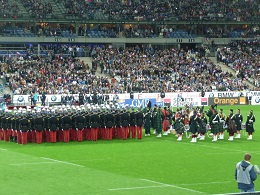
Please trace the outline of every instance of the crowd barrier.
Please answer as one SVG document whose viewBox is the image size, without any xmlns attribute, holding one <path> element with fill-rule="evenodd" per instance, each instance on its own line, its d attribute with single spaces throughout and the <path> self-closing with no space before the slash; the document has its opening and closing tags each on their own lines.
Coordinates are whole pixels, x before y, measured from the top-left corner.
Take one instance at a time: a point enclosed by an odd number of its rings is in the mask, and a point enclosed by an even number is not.
<svg viewBox="0 0 260 195">
<path fill-rule="evenodd" d="M 223 92 L 207 92 L 203 93 L 199 92 L 185 92 L 163 93 L 135 93 L 113 94 L 106 94 L 107 98 L 111 101 L 116 102 L 121 106 L 146 107 L 149 100 L 152 106 L 156 104 L 159 106 L 166 106 L 179 107 L 187 105 L 200 106 L 204 105 L 205 106 L 214 104 L 223 105 L 245 105 L 249 104 L 256 105 L 260 105 L 260 91 L 225 91 Z M 13 104 L 31 104 L 31 95 L 13 95 Z M 62 96 L 67 96 L 64 94 L 54 94 L 50 95 L 46 95 L 46 102 L 53 104 L 53 103 L 57 104 L 61 103 Z M 79 98 L 79 94 L 72 94 L 77 102 Z M 38 96 L 37 104 L 41 104 L 41 95 Z M 88 93 L 87 96 L 91 96 Z"/>
</svg>

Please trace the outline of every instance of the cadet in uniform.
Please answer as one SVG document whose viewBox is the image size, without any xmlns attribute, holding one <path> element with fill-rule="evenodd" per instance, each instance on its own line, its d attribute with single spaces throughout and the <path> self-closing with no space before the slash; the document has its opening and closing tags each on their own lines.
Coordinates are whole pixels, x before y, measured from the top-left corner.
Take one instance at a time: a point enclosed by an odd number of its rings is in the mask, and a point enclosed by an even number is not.
<svg viewBox="0 0 260 195">
<path fill-rule="evenodd" d="M 97 110 L 95 107 L 94 110 L 93 114 L 90 115 L 91 133 L 91 140 L 93 141 L 97 141 L 98 137 L 98 133 L 99 125 L 100 121 L 99 116 L 97 112 Z"/>
<path fill-rule="evenodd" d="M 23 117 L 20 119 L 19 124 L 19 130 L 21 131 L 21 135 L 22 139 L 21 140 L 21 144 L 27 144 L 27 136 L 30 124 L 30 119 L 29 121 L 26 115 L 26 111 L 23 111 Z"/>
<path fill-rule="evenodd" d="M 82 114 L 84 114 L 84 110 L 79 109 L 78 112 L 77 116 L 76 114 L 75 117 L 75 125 L 77 133 L 77 136 L 78 142 L 82 142 L 83 140 L 83 131 L 86 125 L 85 122 L 85 116 Z"/>
<path fill-rule="evenodd" d="M 52 109 L 51 115 L 48 119 L 48 128 L 50 136 L 50 141 L 51 143 L 55 143 L 57 140 L 57 132 L 59 125 L 59 118 L 55 115 L 55 111 L 53 110 Z"/>
<path fill-rule="evenodd" d="M 144 121 L 144 117 L 142 111 L 141 113 L 141 108 L 138 108 L 138 111 L 136 113 L 136 119 L 137 133 L 137 137 L 138 139 L 142 139 L 142 129 Z"/>
<path fill-rule="evenodd" d="M 105 118 L 105 123 L 106 135 L 106 139 L 108 140 L 112 140 L 113 135 L 111 134 L 113 134 L 113 130 L 115 125 L 115 120 L 114 116 L 112 112 L 107 112 Z"/>
<path fill-rule="evenodd" d="M 130 119 L 130 131 L 133 139 L 136 139 L 136 133 L 137 135 L 136 128 L 136 114 L 134 109 L 132 106 L 132 111 L 130 113 L 130 117 L 129 115 Z"/>
<path fill-rule="evenodd" d="M 36 132 L 36 143 L 41 144 L 43 139 L 43 136 L 42 136 L 44 128 L 44 120 L 41 114 L 41 111 L 39 110 L 37 110 L 37 115 L 35 119 L 34 120 L 34 128 Z"/>
<path fill-rule="evenodd" d="M 67 143 L 70 141 L 70 130 L 72 126 L 72 119 L 70 115 L 69 117 L 67 110 L 65 110 L 64 113 L 65 114 L 61 119 L 61 125 L 63 133 L 63 140 L 66 144 Z"/>
</svg>

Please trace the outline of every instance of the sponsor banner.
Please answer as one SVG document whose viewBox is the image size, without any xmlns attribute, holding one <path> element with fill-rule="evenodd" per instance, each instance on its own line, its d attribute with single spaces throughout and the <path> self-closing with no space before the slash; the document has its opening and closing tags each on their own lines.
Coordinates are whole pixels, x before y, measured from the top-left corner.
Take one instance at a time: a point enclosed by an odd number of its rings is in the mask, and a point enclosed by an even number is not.
<svg viewBox="0 0 260 195">
<path fill-rule="evenodd" d="M 206 106 L 208 105 L 208 98 L 206 97 L 201 97 L 201 105 Z"/>
<path fill-rule="evenodd" d="M 260 97 L 260 91 L 249 91 L 245 93 L 246 95 L 246 97 L 254 97 L 256 96 Z"/>
<path fill-rule="evenodd" d="M 209 105 L 213 105 L 217 104 L 218 105 L 240 105 L 242 102 L 242 104 L 246 104 L 247 102 L 246 103 L 246 98 L 244 97 L 213 97 L 215 98 L 211 97 L 213 98 L 208 98 L 208 103 Z"/>
<path fill-rule="evenodd" d="M 182 96 L 180 97 L 187 98 L 197 98 L 201 97 L 201 93 L 199 92 L 175 92 L 173 93 L 165 93 L 165 98 L 176 98 Z M 145 99 L 154 98 L 156 99 L 161 98 L 161 93 L 134 93 L 134 99 Z M 131 96 L 127 96 L 129 97 L 124 99 L 127 99 Z M 125 98 L 121 98 L 119 99 L 123 99 Z"/>
<path fill-rule="evenodd" d="M 237 97 L 244 96 L 247 94 L 244 92 L 239 92 L 225 91 L 223 92 L 205 92 L 205 97 L 213 98 L 213 97 L 228 98 Z"/>
<path fill-rule="evenodd" d="M 192 104 L 194 106 L 201 106 L 201 99 L 199 98 L 185 98 L 181 97 L 183 98 L 172 98 L 171 101 L 171 106 L 174 107 L 182 107 L 188 105 L 190 106 Z"/>
<path fill-rule="evenodd" d="M 251 102 L 252 105 L 260 105 L 260 96 L 253 96 Z"/>
<path fill-rule="evenodd" d="M 14 95 L 13 98 L 13 103 L 19 103 L 21 104 L 25 103 L 26 104 L 31 103 L 31 96 L 29 95 Z M 61 96 L 63 95 L 57 94 L 55 95 L 46 95 L 46 102 L 53 103 L 57 103 L 61 102 Z M 41 94 L 40 96 L 39 94 L 38 99 L 36 103 L 41 103 Z M 76 100 L 78 99 L 78 94 L 74 94 L 76 95 L 73 95 Z"/>
<path fill-rule="evenodd" d="M 119 106 L 121 107 L 125 107 L 125 106 L 137 108 L 139 107 L 143 108 L 147 107 L 148 102 L 149 102 L 150 100 L 152 108 L 156 103 L 157 106 L 162 107 L 164 106 L 164 103 L 162 99 L 160 98 L 154 99 L 156 98 L 153 98 L 149 99 L 122 99 L 118 100 Z"/>
<path fill-rule="evenodd" d="M 161 93 L 134 93 L 134 99 L 156 99 L 161 97 Z M 130 98 L 125 98 L 128 99 Z"/>
</svg>

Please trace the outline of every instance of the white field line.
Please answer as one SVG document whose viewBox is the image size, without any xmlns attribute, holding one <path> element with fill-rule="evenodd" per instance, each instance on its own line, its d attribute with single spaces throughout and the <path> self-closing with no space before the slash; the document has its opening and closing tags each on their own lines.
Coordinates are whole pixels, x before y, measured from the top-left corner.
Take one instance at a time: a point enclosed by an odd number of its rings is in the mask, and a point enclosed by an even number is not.
<svg viewBox="0 0 260 195">
<path fill-rule="evenodd" d="M 240 193 L 238 192 L 236 193 L 232 193 L 218 194 L 212 194 L 215 195 L 233 195 L 231 194 L 236 195 Z M 260 194 L 260 191 L 256 191 L 252 193 L 252 194 Z M 245 193 L 247 194 L 251 194 L 251 193 Z M 243 194 L 243 193 L 242 192 L 242 194 Z"/>
<path fill-rule="evenodd" d="M 17 166 L 30 165 L 46 164 L 49 164 L 58 163 L 60 162 L 56 162 L 52 161 L 54 162 L 39 162 L 25 163 L 19 163 L 11 164 L 9 165 Z"/>
<path fill-rule="evenodd" d="M 61 161 L 49 158 L 44 157 L 40 157 L 43 159 L 55 162 L 69 165 L 80 167 L 84 167 L 84 166 L 77 164 L 64 161 Z"/>
<path fill-rule="evenodd" d="M 7 149 L 1 148 L 0 147 L 0 151 L 7 151 Z"/>
<path fill-rule="evenodd" d="M 192 192 L 201 193 L 205 193 L 200 191 L 189 189 L 190 188 L 185 188 L 174 185 L 168 184 L 163 183 L 154 181 L 153 180 L 143 179 L 139 179 L 141 180 L 149 182 L 158 184 L 166 187 L 166 186 L 175 188 L 188 191 Z"/>
<path fill-rule="evenodd" d="M 231 151 L 239 152 L 243 152 L 244 153 L 249 151 L 247 151 L 239 150 L 226 148 L 214 146 L 199 144 L 193 144 L 193 146 L 199 146 L 211 148 L 215 149 L 219 149 Z M 190 144 L 188 143 L 182 142 L 182 144 Z"/>
<path fill-rule="evenodd" d="M 162 185 L 160 186 L 150 186 L 136 187 L 122 188 L 118 188 L 110 189 L 108 190 L 113 191 L 128 190 L 143 189 L 150 188 L 158 188 L 167 187 L 169 186 Z"/>
<path fill-rule="evenodd" d="M 112 158 L 103 158 L 99 159 L 93 159 L 79 160 L 74 159 L 76 160 L 71 160 L 69 161 L 78 162 L 82 162 L 95 161 L 102 161 L 109 160 Z"/>
<path fill-rule="evenodd" d="M 189 183 L 185 184 L 177 184 L 181 186 L 183 186 L 181 185 L 186 186 L 198 185 L 202 185 L 217 184 L 222 184 L 232 182 L 234 181 L 225 181 L 223 182 L 212 182 L 198 183 L 193 183 L 187 184 Z"/>
</svg>

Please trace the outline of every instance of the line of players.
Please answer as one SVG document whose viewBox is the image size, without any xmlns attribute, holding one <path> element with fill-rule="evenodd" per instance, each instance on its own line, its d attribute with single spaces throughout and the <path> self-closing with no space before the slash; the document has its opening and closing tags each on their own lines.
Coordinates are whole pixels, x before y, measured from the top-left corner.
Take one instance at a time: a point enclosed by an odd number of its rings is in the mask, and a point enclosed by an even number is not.
<svg viewBox="0 0 260 195">
<path fill-rule="evenodd" d="M 25 144 L 28 142 L 38 143 L 39 144 L 43 142 L 62 142 L 90 140 L 95 141 L 99 139 L 107 140 L 118 139 L 123 139 L 125 140 L 129 138 L 138 139 L 142 139 L 142 128 L 144 120 L 144 116 L 140 109 L 137 110 L 128 108 L 119 109 L 113 106 L 100 107 L 96 106 L 67 106 L 62 106 L 37 108 L 39 110 L 23 109 L 6 110 L 0 112 L 0 140 L 11 141 L 17 142 L 19 144 Z"/>
<path fill-rule="evenodd" d="M 219 140 L 224 140 L 224 132 L 226 129 L 229 135 L 228 141 L 234 141 L 234 135 L 236 134 L 235 138 L 241 138 L 241 132 L 243 125 L 248 135 L 248 140 L 252 140 L 252 136 L 254 131 L 254 127 L 255 117 L 252 110 L 250 110 L 244 125 L 243 123 L 243 117 L 241 113 L 240 114 L 240 109 L 237 109 L 237 113 L 235 115 L 233 109 L 230 109 L 228 117 L 223 113 L 223 109 L 219 109 L 219 113 L 216 109 L 216 105 L 211 105 L 209 111 L 205 112 L 208 117 L 208 120 L 203 111 L 204 107 L 199 107 L 189 110 L 188 108 L 184 109 L 177 110 L 177 113 L 174 113 L 173 116 L 174 123 L 173 127 L 176 131 L 178 137 L 177 141 L 181 141 L 184 132 L 187 131 L 191 133 L 192 138 L 191 142 L 197 142 L 197 139 L 201 140 L 205 140 L 205 134 L 210 130 L 213 138 L 212 141 L 215 142 Z"/>
</svg>

